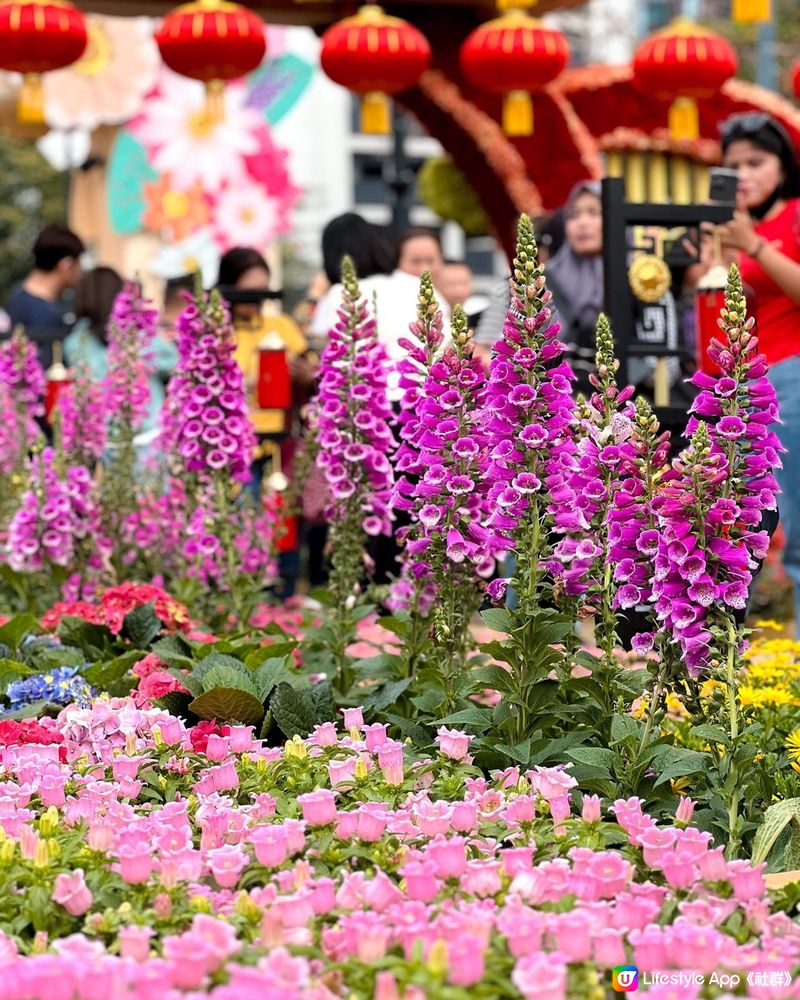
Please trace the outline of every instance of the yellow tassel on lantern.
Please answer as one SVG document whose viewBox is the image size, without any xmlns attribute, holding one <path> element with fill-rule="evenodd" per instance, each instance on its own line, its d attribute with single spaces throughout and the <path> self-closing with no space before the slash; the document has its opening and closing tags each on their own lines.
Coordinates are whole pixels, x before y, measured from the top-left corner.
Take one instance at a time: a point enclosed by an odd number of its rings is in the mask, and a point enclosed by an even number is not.
<svg viewBox="0 0 800 1000">
<path fill-rule="evenodd" d="M 534 132 L 533 113 L 533 106 L 530 94 L 522 90 L 513 90 L 504 96 L 502 115 L 502 124 L 504 133 L 510 137 L 529 136 Z"/>
<path fill-rule="evenodd" d="M 363 97 L 361 102 L 360 121 L 361 132 L 368 134 L 389 134 L 391 130 L 390 103 L 387 95 L 381 92 L 376 91 L 367 93 Z"/>
<path fill-rule="evenodd" d="M 211 80 L 206 85 L 205 112 L 207 121 L 209 125 L 215 125 L 219 124 L 225 120 L 225 83 L 221 80 Z"/>
<path fill-rule="evenodd" d="M 41 77 L 38 73 L 29 73 L 24 75 L 18 98 L 17 111 L 17 118 L 20 123 L 29 124 L 44 124 L 44 95 Z"/>
<path fill-rule="evenodd" d="M 732 19 L 737 22 L 762 22 L 769 21 L 771 17 L 771 0 L 733 0 L 732 5 Z"/>
<path fill-rule="evenodd" d="M 699 121 L 697 105 L 693 98 L 679 97 L 672 104 L 669 110 L 669 133 L 672 138 L 678 140 L 689 140 L 699 138 Z"/>
</svg>

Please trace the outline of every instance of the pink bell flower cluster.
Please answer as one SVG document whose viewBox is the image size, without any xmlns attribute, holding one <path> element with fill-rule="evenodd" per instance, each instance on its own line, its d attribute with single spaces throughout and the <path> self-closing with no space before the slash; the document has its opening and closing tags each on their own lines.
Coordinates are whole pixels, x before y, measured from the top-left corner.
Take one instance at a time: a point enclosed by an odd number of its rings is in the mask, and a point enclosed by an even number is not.
<svg viewBox="0 0 800 1000">
<path fill-rule="evenodd" d="M 104 383 L 105 406 L 112 428 L 119 427 L 125 431 L 138 429 L 146 415 L 150 399 L 149 378 L 152 366 L 148 350 L 155 335 L 158 313 L 144 297 L 137 285 L 129 283 L 116 298 L 108 326 L 108 368 Z"/>
<path fill-rule="evenodd" d="M 86 368 L 82 366 L 75 374 L 73 378 L 60 392 L 58 402 L 62 448 L 67 461 L 90 469 L 103 458 L 107 442 L 107 417 L 103 386 L 91 379 Z"/>
<path fill-rule="evenodd" d="M 234 358 L 235 336 L 226 305 L 217 295 L 188 303 L 178 320 L 178 362 L 175 374 L 168 383 L 166 400 L 162 415 L 163 441 L 166 451 L 174 457 L 179 467 L 202 482 L 226 480 L 247 484 L 251 477 L 250 468 L 256 440 L 248 415 L 243 372 Z"/>
<path fill-rule="evenodd" d="M 490 533 L 485 542 L 489 550 L 508 548 L 507 540 L 529 535 L 533 520 L 543 523 L 547 514 L 555 530 L 569 530 L 581 526 L 581 517 L 570 485 L 565 461 L 572 449 L 570 426 L 576 411 L 570 388 L 574 377 L 568 365 L 560 360 L 566 348 L 558 339 L 558 326 L 552 319 L 551 294 L 546 288 L 543 269 L 539 263 L 530 219 L 523 215 L 520 220 L 517 253 L 510 282 L 511 304 L 500 340 L 495 344 L 486 393 L 484 416 L 489 452 L 483 473 L 489 500 L 495 510 L 488 522 Z M 537 532 L 544 546 L 544 531 Z"/>
<path fill-rule="evenodd" d="M 324 472 L 331 499 L 327 513 L 334 525 L 347 517 L 349 512 L 357 511 L 361 529 L 369 536 L 391 535 L 392 515 L 390 505 L 393 480 L 392 467 L 388 456 L 394 451 L 395 443 L 390 427 L 391 407 L 387 395 L 387 359 L 385 349 L 378 341 L 376 321 L 369 314 L 367 303 L 361 296 L 352 262 L 346 257 L 343 266 L 343 302 L 321 357 L 321 371 L 317 406 L 318 422 L 317 427 L 318 465 Z"/>
<path fill-rule="evenodd" d="M 0 471 L 10 473 L 19 466 L 21 457 L 33 444 L 41 432 L 37 420 L 44 416 L 45 375 L 39 362 L 36 345 L 19 329 L 7 340 L 0 342 L 0 409 L 3 419 L 3 428 L 0 432 Z"/>
<path fill-rule="evenodd" d="M 452 577 L 466 578 L 467 590 L 481 597 L 475 583 L 493 574 L 496 560 L 486 543 L 491 534 L 485 526 L 492 509 L 475 471 L 486 458 L 487 440 L 481 417 L 486 381 L 483 363 L 473 355 L 473 345 L 463 311 L 458 306 L 453 314 L 452 335 L 454 346 L 432 361 L 416 409 L 416 419 L 407 421 L 404 429 L 403 466 L 415 476 L 413 482 L 403 475 L 395 485 L 394 508 L 409 512 L 412 524 L 401 533 L 408 556 L 409 583 L 433 584 L 437 588 L 458 585 Z"/>
<path fill-rule="evenodd" d="M 6 559 L 10 567 L 18 572 L 37 572 L 52 566 L 67 567 L 74 564 L 80 545 L 103 548 L 100 532 L 100 519 L 90 474 L 84 466 L 72 466 L 60 470 L 54 450 L 48 447 L 31 459 L 28 490 L 22 495 L 20 503 L 9 524 L 6 552 Z"/>
<path fill-rule="evenodd" d="M 699 371 L 692 380 L 702 389 L 694 401 L 687 431 L 692 435 L 690 445 L 673 465 L 654 504 L 659 522 L 659 535 L 655 555 L 652 597 L 658 619 L 680 645 L 688 671 L 698 677 L 714 654 L 713 629 L 722 609 L 745 610 L 753 571 L 767 553 L 770 540 L 766 531 L 758 530 L 762 511 L 776 509 L 777 484 L 771 470 L 780 464 L 780 442 L 769 426 L 779 418 L 776 396 L 766 377 L 767 367 L 752 331 L 753 319 L 748 319 L 739 271 L 734 267 L 729 275 L 725 309 L 720 322 L 725 338 L 713 341 L 708 355 L 721 369 L 717 377 Z"/>
<path fill-rule="evenodd" d="M 465 763 L 470 738 L 457 730 L 440 731 L 438 760 L 432 761 L 389 739 L 384 724 L 365 725 L 361 708 L 346 708 L 343 729 L 330 722 L 280 748 L 265 747 L 249 727 L 203 725 L 202 738 L 163 710 L 138 707 L 128 698 L 63 709 L 46 743 L 15 742 L 10 732 L 0 752 L 0 908 L 20 910 L 30 886 L 39 886 L 37 930 L 7 921 L 0 937 L 0 1000 L 103 1000 L 213 997 L 219 1000 L 331 1000 L 355 994 L 376 1000 L 425 1000 L 489 989 L 505 997 L 557 1000 L 583 995 L 588 981 L 603 982 L 615 965 L 634 964 L 648 972 L 717 970 L 743 977 L 753 968 L 789 972 L 800 962 L 800 926 L 770 906 L 761 866 L 727 861 L 708 835 L 691 826 L 692 802 L 684 799 L 672 825 L 659 825 L 644 812 L 641 799 L 616 800 L 611 825 L 599 797 L 586 796 L 577 815 L 571 800 L 575 783 L 567 768 L 511 768 L 484 778 Z M 780 987 L 744 986 L 736 995 L 775 1000 L 800 996 L 782 980 Z M 724 988 L 713 988 L 703 996 L 723 997 Z"/>
</svg>

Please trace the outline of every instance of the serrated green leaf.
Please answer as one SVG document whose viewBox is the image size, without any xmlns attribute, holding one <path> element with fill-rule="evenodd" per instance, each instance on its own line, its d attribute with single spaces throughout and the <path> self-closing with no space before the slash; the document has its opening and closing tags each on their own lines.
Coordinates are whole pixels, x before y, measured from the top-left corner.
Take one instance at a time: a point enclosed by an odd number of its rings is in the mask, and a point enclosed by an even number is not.
<svg viewBox="0 0 800 1000">
<path fill-rule="evenodd" d="M 57 634 L 67 645 L 78 647 L 94 659 L 98 659 L 114 640 L 114 636 L 106 626 L 90 623 L 73 616 L 64 616 L 59 623 Z"/>
<path fill-rule="evenodd" d="M 517 663 L 517 655 L 512 641 L 506 640 L 494 640 L 489 642 L 480 644 L 479 648 L 482 653 L 502 663 L 506 662 L 513 665 Z"/>
<path fill-rule="evenodd" d="M 202 677 L 196 675 L 192 673 L 184 673 L 181 669 L 170 667 L 167 671 L 170 675 L 180 682 L 194 697 L 199 697 L 203 692 L 203 686 Z"/>
<path fill-rule="evenodd" d="M 12 711 L 4 712 L 2 716 L 3 720 L 12 720 L 19 721 L 30 718 L 38 717 L 55 712 L 60 712 L 64 706 L 54 704 L 44 700 L 37 700 Z"/>
<path fill-rule="evenodd" d="M 277 724 L 286 737 L 290 739 L 296 735 L 305 738 L 310 734 L 315 724 L 315 708 L 308 690 L 298 691 L 285 682 L 279 684 L 273 693 L 270 703 L 270 709 Z"/>
<path fill-rule="evenodd" d="M 139 651 L 132 651 L 108 661 L 101 660 L 84 669 L 81 674 L 98 692 L 107 694 L 117 697 L 127 694 L 136 684 L 131 671 L 132 666 L 142 658 L 143 654 Z"/>
<path fill-rule="evenodd" d="M 125 616 L 123 623 L 123 631 L 136 647 L 146 649 L 164 627 L 160 619 L 156 616 L 152 601 L 135 608 Z"/>
<path fill-rule="evenodd" d="M 514 618 L 510 612 L 501 608 L 490 608 L 481 612 L 480 615 L 485 625 L 495 631 L 507 634 L 512 632 L 515 626 L 515 622 Z"/>
<path fill-rule="evenodd" d="M 619 687 L 633 696 L 638 697 L 644 694 L 652 679 L 650 671 L 646 669 L 636 669 L 634 670 L 620 670 L 617 675 L 617 683 Z"/>
<path fill-rule="evenodd" d="M 378 711 L 382 711 L 394 704 L 403 692 L 410 686 L 413 681 L 413 677 L 408 677 L 400 680 L 389 682 L 384 684 L 368 696 L 364 702 L 364 707 Z"/>
<path fill-rule="evenodd" d="M 505 670 L 501 667 L 494 665 L 490 665 L 474 669 L 470 675 L 473 682 L 473 688 L 483 687 L 487 689 L 502 692 L 508 690 L 514 682 L 514 678 L 510 671 Z"/>
<path fill-rule="evenodd" d="M 308 690 L 313 708 L 314 713 L 315 725 L 319 725 L 332 720 L 334 715 L 333 697 L 331 684 L 329 680 L 325 680 L 310 686 Z"/>
<path fill-rule="evenodd" d="M 159 698 L 154 700 L 154 704 L 168 712 L 173 716 L 187 720 L 190 713 L 189 706 L 192 700 L 192 695 L 174 691 L 166 694 Z"/>
<path fill-rule="evenodd" d="M 437 688 L 429 687 L 421 695 L 412 697 L 410 702 L 418 709 L 420 713 L 429 714 L 436 713 L 445 701 L 445 696 L 444 692 Z"/>
<path fill-rule="evenodd" d="M 766 860 L 783 829 L 795 818 L 800 819 L 800 798 L 792 798 L 783 800 L 768 807 L 753 840 L 751 860 L 754 864 L 758 864 Z"/>
<path fill-rule="evenodd" d="M 265 740 L 268 738 L 270 730 L 272 726 L 273 718 L 272 712 L 268 709 L 263 719 L 259 733 L 259 739 Z"/>
<path fill-rule="evenodd" d="M 18 649 L 26 635 L 38 632 L 39 628 L 37 619 L 31 614 L 25 613 L 14 616 L 5 624 L 0 627 L 0 643 L 6 645 L 14 651 Z"/>
<path fill-rule="evenodd" d="M 216 664 L 202 674 L 203 693 L 209 692 L 216 688 L 236 689 L 248 693 L 254 697 L 258 697 L 256 685 L 251 675 L 243 669 L 235 668 L 225 664 Z"/>
<path fill-rule="evenodd" d="M 394 634 L 404 638 L 407 637 L 410 631 L 410 622 L 395 616 L 387 616 L 379 618 L 380 627 Z"/>
<path fill-rule="evenodd" d="M 239 723 L 246 725 L 257 725 L 264 716 L 264 707 L 261 701 L 254 695 L 238 688 L 215 687 L 196 698 L 189 705 L 189 710 L 202 719 L 208 720 L 216 719 L 222 722 Z"/>
<path fill-rule="evenodd" d="M 790 837 L 784 853 L 782 868 L 785 871 L 797 871 L 800 867 L 800 820 L 794 816 L 790 824 Z"/>
<path fill-rule="evenodd" d="M 262 662 L 254 672 L 254 681 L 257 695 L 261 698 L 262 702 L 266 701 L 274 688 L 282 681 L 290 682 L 291 678 L 285 666 L 284 658 L 273 658 Z"/>
<path fill-rule="evenodd" d="M 214 667 L 221 666 L 237 670 L 246 676 L 250 676 L 250 672 L 241 660 L 229 655 L 215 651 L 202 658 L 195 668 L 193 672 L 201 676 Z"/>
<path fill-rule="evenodd" d="M 250 669 L 254 670 L 267 661 L 278 659 L 282 660 L 296 648 L 298 643 L 281 642 L 260 647 L 248 653 L 244 658 L 244 665 Z"/>
</svg>

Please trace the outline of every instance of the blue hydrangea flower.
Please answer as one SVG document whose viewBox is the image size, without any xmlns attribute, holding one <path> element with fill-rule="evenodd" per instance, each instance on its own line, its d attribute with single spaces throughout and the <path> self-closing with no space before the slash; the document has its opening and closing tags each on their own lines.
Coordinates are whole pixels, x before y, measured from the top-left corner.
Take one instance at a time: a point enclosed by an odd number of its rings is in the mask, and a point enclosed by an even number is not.
<svg viewBox="0 0 800 1000">
<path fill-rule="evenodd" d="M 6 693 L 11 709 L 16 709 L 30 703 L 42 700 L 57 704 L 73 704 L 86 705 L 95 692 L 78 672 L 78 668 L 74 666 L 58 667 L 46 674 L 39 674 L 11 683 Z"/>
</svg>

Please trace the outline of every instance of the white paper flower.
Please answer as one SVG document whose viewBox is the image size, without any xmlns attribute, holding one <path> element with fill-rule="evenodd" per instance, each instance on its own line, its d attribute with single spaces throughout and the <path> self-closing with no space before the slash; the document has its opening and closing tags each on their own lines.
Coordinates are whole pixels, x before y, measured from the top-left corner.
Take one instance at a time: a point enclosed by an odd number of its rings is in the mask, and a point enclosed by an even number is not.
<svg viewBox="0 0 800 1000">
<path fill-rule="evenodd" d="M 243 84 L 229 84 L 225 89 L 225 118 L 219 122 L 210 121 L 205 112 L 205 94 L 203 85 L 163 70 L 158 94 L 147 101 L 142 115 L 130 124 L 131 131 L 148 149 L 150 163 L 162 174 L 169 173 L 176 188 L 187 189 L 197 182 L 209 193 L 215 192 L 226 183 L 235 184 L 247 177 L 244 158 L 258 151 L 257 131 L 263 123 L 258 111 L 246 106 L 247 90 Z"/>
<path fill-rule="evenodd" d="M 157 81 L 160 58 L 153 36 L 153 21 L 147 18 L 129 18 L 88 15 L 88 45 L 82 58 L 67 68 L 44 74 L 45 117 L 48 124 L 56 128 L 82 127 L 92 130 L 103 124 L 121 124 L 140 112 L 146 96 Z"/>
<path fill-rule="evenodd" d="M 275 199 L 271 198 L 262 186 L 252 183 L 232 186 L 225 189 L 218 197 L 214 211 L 214 224 L 217 241 L 223 250 L 236 246 L 247 246 L 262 247 L 275 238 L 279 231 L 279 207 Z"/>
<path fill-rule="evenodd" d="M 211 228 L 204 228 L 180 243 L 164 245 L 152 260 L 150 270 L 153 275 L 166 280 L 201 271 L 204 288 L 211 288 L 217 281 L 220 257 L 220 253 Z"/>
<path fill-rule="evenodd" d="M 91 136 L 88 130 L 79 128 L 51 130 L 37 140 L 36 145 L 40 153 L 55 170 L 62 171 L 76 169 L 83 165 L 89 157 L 91 150 Z"/>
</svg>

